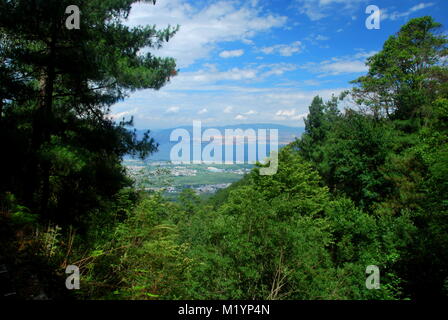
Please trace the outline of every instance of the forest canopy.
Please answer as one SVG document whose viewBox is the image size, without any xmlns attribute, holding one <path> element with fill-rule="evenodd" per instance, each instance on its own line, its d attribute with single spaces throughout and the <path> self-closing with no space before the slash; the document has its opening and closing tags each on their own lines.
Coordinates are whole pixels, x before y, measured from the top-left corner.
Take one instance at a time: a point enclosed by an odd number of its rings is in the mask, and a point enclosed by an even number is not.
<svg viewBox="0 0 448 320">
<path fill-rule="evenodd" d="M 0 262 L 11 270 L 8 283 L 22 299 L 34 299 L 41 294 L 50 299 L 284 299 L 295 300 L 336 299 L 413 299 L 446 298 L 448 293 L 448 45 L 447 37 L 439 32 L 441 25 L 428 16 L 410 20 L 385 42 L 382 50 L 367 59 L 368 73 L 352 81 L 353 89 L 326 101 L 318 96 L 313 99 L 305 123 L 305 134 L 279 151 L 279 171 L 273 176 L 259 175 L 260 163 L 241 180 L 207 200 L 202 200 L 191 190 L 185 189 L 177 201 L 171 201 L 159 192 L 145 192 L 136 187 L 122 163 L 124 155 L 146 158 L 158 149 L 149 131 L 139 140 L 131 121 L 114 122 L 110 117 L 110 107 L 140 89 L 161 89 L 177 72 L 175 59 L 156 57 L 142 48 L 161 49 L 176 33 L 179 27 L 129 27 L 123 23 L 135 0 L 90 0 L 84 3 L 79 30 L 68 30 L 65 25 L 66 9 L 72 1 L 58 0 L 35 1 L 13 0 L 0 2 L 0 135 L 4 150 L 0 172 L 0 240 Z M 65 288 L 65 269 L 70 264 L 81 268 L 81 290 L 70 291 Z M 381 289 L 366 289 L 366 267 L 373 265 L 381 270 Z"/>
</svg>

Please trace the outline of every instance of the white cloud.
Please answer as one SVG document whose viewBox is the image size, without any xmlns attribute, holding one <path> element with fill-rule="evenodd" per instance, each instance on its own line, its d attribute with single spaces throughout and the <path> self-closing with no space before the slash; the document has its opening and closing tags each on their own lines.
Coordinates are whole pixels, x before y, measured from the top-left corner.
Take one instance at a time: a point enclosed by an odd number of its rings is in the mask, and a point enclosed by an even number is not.
<svg viewBox="0 0 448 320">
<path fill-rule="evenodd" d="M 291 109 L 287 110 L 281 110 L 277 111 L 274 118 L 277 120 L 283 121 L 286 120 L 290 120 L 295 121 L 304 119 L 308 114 L 308 112 L 306 112 L 301 114 L 300 115 L 296 109 Z"/>
<path fill-rule="evenodd" d="M 322 76 L 331 76 L 348 73 L 360 73 L 367 72 L 368 68 L 365 62 L 366 58 L 375 54 L 375 51 L 367 52 L 361 51 L 351 56 L 335 57 L 328 60 L 321 61 L 320 63 L 309 63 L 301 67 L 302 68 L 314 73 L 318 73 Z"/>
<path fill-rule="evenodd" d="M 307 36 L 304 40 L 305 40 L 314 45 L 321 45 L 319 44 L 323 41 L 326 41 L 330 39 L 328 36 L 320 35 L 322 34 L 311 33 L 311 34 Z"/>
<path fill-rule="evenodd" d="M 236 124 L 240 121 L 249 121 L 253 123 L 275 123 L 296 126 L 303 126 L 303 115 L 308 112 L 308 108 L 314 96 L 318 95 L 325 99 L 329 99 L 332 94 L 336 95 L 350 88 L 345 87 L 329 89 L 323 89 L 301 90 L 296 87 L 286 88 L 235 87 L 219 87 L 218 91 L 194 91 L 172 90 L 166 87 L 158 91 L 150 90 L 144 90 L 136 92 L 128 99 L 113 106 L 113 112 L 122 112 L 139 107 L 138 112 L 133 114 L 136 127 L 140 129 L 151 129 L 170 128 L 185 125 L 191 125 L 193 120 L 200 120 L 210 126 L 219 126 L 225 124 Z M 295 113 L 292 117 L 276 116 L 276 112 L 280 110 L 290 110 L 295 109 Z M 168 114 L 164 112 L 173 106 L 179 107 L 178 112 Z M 197 112 L 206 107 L 208 112 L 199 116 Z M 257 112 L 256 114 L 246 115 L 251 110 Z"/>
<path fill-rule="evenodd" d="M 244 54 L 244 50 L 240 50 L 223 51 L 218 55 L 223 58 L 228 58 L 239 57 L 243 55 Z"/>
<path fill-rule="evenodd" d="M 340 14 L 342 13 L 352 17 L 352 13 L 362 4 L 367 2 L 367 0 L 296 0 L 295 2 L 300 13 L 308 15 L 309 20 L 316 21 L 335 14 Z"/>
<path fill-rule="evenodd" d="M 274 75 L 279 76 L 284 74 L 284 73 L 296 70 L 298 66 L 294 64 L 280 63 L 278 64 L 264 64 L 259 66 L 259 69 L 265 69 L 268 71 L 264 71 L 260 76 L 261 78 L 265 78 Z"/>
<path fill-rule="evenodd" d="M 242 39 L 241 42 L 247 45 L 254 45 L 254 41 L 249 39 Z"/>
<path fill-rule="evenodd" d="M 319 34 L 319 36 L 318 34 L 315 38 L 315 40 L 320 41 L 325 41 L 330 39 L 329 37 L 325 36 Z"/>
<path fill-rule="evenodd" d="M 134 109 L 127 111 L 120 112 L 108 115 L 108 118 L 110 118 L 114 120 L 118 120 L 126 117 L 127 116 L 131 116 L 137 112 L 138 112 L 138 108 L 134 108 Z"/>
<path fill-rule="evenodd" d="M 250 111 L 244 113 L 244 115 L 254 115 L 258 113 L 258 112 L 254 110 L 250 110 Z"/>
<path fill-rule="evenodd" d="M 335 62 L 325 63 L 321 65 L 319 69 L 321 71 L 319 72 L 327 73 L 333 75 L 338 75 L 344 73 L 359 73 L 368 71 L 368 68 L 363 61 L 337 61 Z"/>
<path fill-rule="evenodd" d="M 434 5 L 434 3 L 419 3 L 419 4 L 414 6 L 411 8 L 410 8 L 409 12 L 412 13 L 423 9 Z"/>
<path fill-rule="evenodd" d="M 351 57 L 353 59 L 367 59 L 367 58 L 372 56 L 379 52 L 377 51 L 369 51 L 367 52 L 363 49 L 359 48 L 354 50 L 358 51 L 358 52 L 352 56 L 348 56 Z"/>
<path fill-rule="evenodd" d="M 169 107 L 166 111 L 166 113 L 178 113 L 180 110 L 180 108 L 178 107 Z"/>
<path fill-rule="evenodd" d="M 223 112 L 229 114 L 227 113 L 231 113 L 233 111 L 233 107 L 232 106 L 229 106 L 225 107 L 225 108 Z"/>
<path fill-rule="evenodd" d="M 217 81 L 228 80 L 235 81 L 246 80 L 250 80 L 256 78 L 257 74 L 256 70 L 248 68 L 243 69 L 235 67 L 230 69 L 226 71 L 219 71 L 213 72 L 202 70 L 195 72 L 187 73 L 183 73 L 187 76 L 191 76 L 191 80 L 198 82 L 212 83 Z"/>
<path fill-rule="evenodd" d="M 277 27 L 284 27 L 287 19 L 276 14 L 266 13 L 263 8 L 268 6 L 256 6 L 257 1 L 252 2 L 237 0 L 198 1 L 188 4 L 186 0 L 165 0 L 157 2 L 157 6 L 138 4 L 133 6 L 129 24 L 155 24 L 161 29 L 169 23 L 182 25 L 179 33 L 156 55 L 171 56 L 178 59 L 178 63 L 181 68 L 195 64 L 185 72 L 183 70 L 159 91 L 145 90 L 134 92 L 131 97 L 113 107 L 115 115 L 134 115 L 136 128 L 168 128 L 184 125 L 191 125 L 192 120 L 201 120 L 205 124 L 212 126 L 245 122 L 256 123 L 278 123 L 296 126 L 302 125 L 310 103 L 316 94 L 328 99 L 332 93 L 337 94 L 346 89 L 344 83 L 337 88 L 333 78 L 320 80 L 320 83 L 333 83 L 336 88 L 318 90 L 320 84 L 315 81 L 322 75 L 335 74 L 349 70 L 356 70 L 360 66 L 351 67 L 343 64 L 348 61 L 364 62 L 367 52 L 356 52 L 351 56 L 339 57 L 320 62 L 318 59 L 309 70 L 317 73 L 314 80 L 305 85 L 304 77 L 293 71 L 299 68 L 298 64 L 288 63 L 268 63 L 276 60 L 281 61 L 286 59 L 265 55 L 291 56 L 302 52 L 308 43 L 302 38 L 302 42 L 281 38 L 275 42 L 254 45 L 255 36 L 266 33 Z M 242 55 L 250 52 L 260 56 L 244 64 L 234 65 L 228 60 L 218 59 Z M 320 46 L 330 33 L 324 33 L 324 29 L 318 29 L 320 34 L 314 34 Z M 335 3 L 331 0 L 315 0 L 319 4 L 328 9 L 326 2 Z M 238 42 L 235 48 L 222 45 L 226 42 Z M 268 34 L 268 39 L 276 39 L 277 35 Z M 287 82 L 291 84 L 278 85 Z"/>
<path fill-rule="evenodd" d="M 296 53 L 300 53 L 302 51 L 303 47 L 301 41 L 297 41 L 290 44 L 291 45 L 281 44 L 262 48 L 259 50 L 265 54 L 274 54 L 278 53 L 282 56 L 291 56 Z"/>
<path fill-rule="evenodd" d="M 401 18 L 406 18 L 412 14 L 413 13 L 432 6 L 435 4 L 433 3 L 419 3 L 408 10 L 404 12 L 401 12 L 395 11 L 391 13 L 390 14 L 388 9 L 381 9 L 381 18 L 383 21 L 389 19 L 393 21 L 397 20 Z"/>
<path fill-rule="evenodd" d="M 305 118 L 310 114 L 307 112 L 304 113 L 295 115 L 296 116 L 293 116 L 291 120 L 295 120 L 295 121 L 304 119 Z"/>
<path fill-rule="evenodd" d="M 310 79 L 308 80 L 303 81 L 304 84 L 308 86 L 315 86 L 315 87 L 323 85 L 321 81 L 318 81 L 314 79 Z"/>
<path fill-rule="evenodd" d="M 234 85 L 238 82 L 246 83 L 249 82 L 257 82 L 273 76 L 280 76 L 288 72 L 296 70 L 298 66 L 294 64 L 282 63 L 275 63 L 273 64 L 253 64 L 249 67 L 241 68 L 234 67 L 227 70 L 220 70 L 213 64 L 204 64 L 202 69 L 192 72 L 184 72 L 175 77 L 165 88 L 180 90 L 208 90 L 217 83 L 224 82 L 230 82 Z"/>
<path fill-rule="evenodd" d="M 276 116 L 281 116 L 290 117 L 294 115 L 297 111 L 296 109 L 292 109 L 290 110 L 279 110 L 276 114 Z"/>
<path fill-rule="evenodd" d="M 156 25 L 159 29 L 170 25 L 180 25 L 180 30 L 162 49 L 157 51 L 156 55 L 174 57 L 177 61 L 179 67 L 184 68 L 207 56 L 216 48 L 219 43 L 234 41 L 248 40 L 261 32 L 265 32 L 276 27 L 281 27 L 287 22 L 287 17 L 273 14 L 266 14 L 257 6 L 252 3 L 239 4 L 234 1 L 221 0 L 207 5 L 202 8 L 196 8 L 185 0 L 159 0 L 155 6 L 141 2 L 134 4 L 127 23 L 132 26 L 139 25 Z"/>
</svg>

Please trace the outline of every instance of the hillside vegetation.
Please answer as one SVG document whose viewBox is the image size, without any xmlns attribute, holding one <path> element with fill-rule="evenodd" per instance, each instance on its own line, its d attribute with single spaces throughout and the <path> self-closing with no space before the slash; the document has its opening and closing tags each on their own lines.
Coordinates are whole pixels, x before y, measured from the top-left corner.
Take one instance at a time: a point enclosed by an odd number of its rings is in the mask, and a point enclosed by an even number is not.
<svg viewBox="0 0 448 320">
<path fill-rule="evenodd" d="M 174 59 L 139 55 L 140 48 L 151 46 L 157 49 L 174 35 L 176 28 L 161 30 L 151 27 L 131 29 L 120 22 L 129 12 L 132 0 L 90 0 L 79 32 L 68 32 L 58 17 L 70 3 L 64 0 L 48 0 L 31 9 L 27 1 L 14 0 L 0 3 L 0 131 L 3 148 L 0 176 L 0 263 L 8 266 L 10 283 L 19 298 L 84 299 L 423 299 L 448 297 L 448 102 L 447 38 L 439 33 L 440 25 L 430 17 L 412 19 L 386 41 L 382 50 L 367 60 L 368 74 L 353 81 L 354 89 L 328 101 L 315 97 L 309 108 L 305 132 L 302 137 L 280 151 L 278 172 L 271 176 L 260 176 L 258 166 L 242 179 L 204 202 L 190 190 L 183 191 L 178 202 L 167 201 L 160 193 L 138 192 L 124 170 L 122 159 L 127 153 L 145 158 L 158 148 L 148 132 L 140 140 L 130 128 L 131 122 L 115 123 L 106 117 L 110 106 L 138 88 L 161 88 L 176 72 Z M 81 269 L 81 290 L 68 291 L 65 287 L 65 267 L 75 265 Z M 366 289 L 366 266 L 377 265 L 380 271 L 380 289 Z"/>
</svg>

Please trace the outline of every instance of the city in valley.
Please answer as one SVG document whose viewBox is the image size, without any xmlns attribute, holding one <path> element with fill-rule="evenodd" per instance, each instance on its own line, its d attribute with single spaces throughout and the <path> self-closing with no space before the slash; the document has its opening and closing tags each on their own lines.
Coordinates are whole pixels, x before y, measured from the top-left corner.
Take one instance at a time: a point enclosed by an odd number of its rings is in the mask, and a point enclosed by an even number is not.
<svg viewBox="0 0 448 320">
<path fill-rule="evenodd" d="M 169 161 L 144 161 L 127 159 L 124 162 L 128 175 L 135 180 L 136 187 L 142 190 L 149 191 L 160 191 L 168 195 L 175 196 L 180 193 L 183 189 L 192 189 L 199 195 L 205 196 L 213 194 L 221 189 L 227 188 L 230 184 L 239 180 L 252 169 L 253 165 L 249 164 L 209 164 L 205 163 L 199 164 L 185 164 L 173 163 Z"/>
</svg>

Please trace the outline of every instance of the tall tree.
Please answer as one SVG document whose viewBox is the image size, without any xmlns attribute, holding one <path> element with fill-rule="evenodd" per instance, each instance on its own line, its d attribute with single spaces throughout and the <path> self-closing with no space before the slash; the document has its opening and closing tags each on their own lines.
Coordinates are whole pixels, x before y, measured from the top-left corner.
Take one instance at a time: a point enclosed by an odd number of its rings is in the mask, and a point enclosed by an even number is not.
<svg viewBox="0 0 448 320">
<path fill-rule="evenodd" d="M 338 107 L 339 101 L 344 99 L 346 95 L 345 92 L 338 97 L 334 96 L 328 101 L 324 102 L 321 97 L 317 96 L 313 98 L 311 105 L 309 107 L 309 115 L 304 119 L 305 127 L 305 131 L 300 140 L 298 140 L 293 144 L 299 148 L 302 155 L 308 160 L 311 160 L 316 163 L 322 159 L 322 154 L 320 147 L 324 142 L 340 114 Z"/>
<path fill-rule="evenodd" d="M 2 127 L 2 136 L 18 130 L 27 146 L 18 150 L 13 159 L 27 159 L 21 176 L 16 172 L 4 172 L 4 176 L 15 175 L 16 186 L 2 186 L 16 193 L 32 208 L 43 213 L 47 212 L 49 201 L 56 189 L 60 188 L 61 176 L 77 179 L 83 184 L 89 185 L 88 169 L 97 164 L 95 176 L 101 172 L 116 175 L 119 170 L 118 160 L 126 153 L 139 153 L 143 156 L 155 150 L 155 145 L 148 135 L 141 141 L 137 141 L 136 135 L 123 129 L 132 122 L 123 122 L 118 125 L 106 117 L 111 105 L 123 99 L 132 91 L 145 88 L 160 89 L 176 72 L 173 58 L 159 58 L 150 53 L 155 49 L 159 48 L 175 34 L 178 28 L 169 27 L 160 31 L 154 26 L 129 27 L 124 23 L 135 0 L 87 1 L 50 0 L 45 1 L 13 0 L 0 3 L 1 54 L 2 60 L 1 74 L 11 81 L 2 83 L 0 93 L 7 91 L 12 94 L 0 96 L 3 115 L 10 114 L 9 127 Z M 77 5 L 81 12 L 79 29 L 68 29 L 66 25 L 66 9 L 71 5 Z M 20 90 L 10 91 L 5 87 L 8 83 L 30 87 L 32 91 L 27 100 L 20 99 Z M 72 159 L 78 165 L 60 167 L 68 158 Z M 101 157 L 112 161 L 107 165 L 99 163 Z"/>
<path fill-rule="evenodd" d="M 368 74 L 353 81 L 358 86 L 353 90 L 353 94 L 359 104 L 367 106 L 376 118 L 384 116 L 401 120 L 422 118 L 426 108 L 445 84 L 442 81 L 448 76 L 442 67 L 446 64 L 448 53 L 446 36 L 440 34 L 440 24 L 434 21 L 432 17 L 426 16 L 419 18 L 413 19 L 403 26 L 397 34 L 390 37 L 385 43 L 382 50 L 368 59 L 367 64 L 369 68 Z"/>
</svg>

